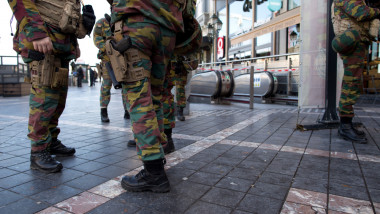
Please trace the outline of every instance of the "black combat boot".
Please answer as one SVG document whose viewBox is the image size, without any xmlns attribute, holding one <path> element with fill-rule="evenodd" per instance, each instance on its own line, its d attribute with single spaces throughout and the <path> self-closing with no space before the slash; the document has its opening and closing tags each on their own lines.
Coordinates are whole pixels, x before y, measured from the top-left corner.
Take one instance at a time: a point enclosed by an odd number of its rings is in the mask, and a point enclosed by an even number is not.
<svg viewBox="0 0 380 214">
<path fill-rule="evenodd" d="M 137 175 L 133 176 L 125 176 L 122 178 L 121 185 L 125 190 L 134 192 L 149 191 L 158 193 L 162 193 L 170 191 L 170 184 L 164 169 L 165 159 L 157 159 L 159 160 L 148 161 L 144 161 L 144 168 Z"/>
<path fill-rule="evenodd" d="M 61 156 L 72 156 L 76 152 L 75 148 L 69 147 L 65 147 L 67 146 L 63 145 L 61 141 L 55 138 L 53 138 L 50 147 L 50 152 L 52 155 Z"/>
<path fill-rule="evenodd" d="M 338 133 L 343 139 L 354 142 L 355 143 L 365 144 L 367 143 L 367 139 L 363 137 L 358 135 L 353 128 L 353 127 L 352 123 L 342 123 L 341 121 L 338 131 Z"/>
<path fill-rule="evenodd" d="M 108 117 L 107 108 L 101 108 L 101 121 L 104 122 L 110 122 L 110 121 Z"/>
<path fill-rule="evenodd" d="M 164 129 L 164 133 L 166 134 L 168 142 L 165 148 L 164 149 L 164 153 L 167 154 L 171 153 L 175 151 L 175 148 L 174 143 L 172 137 L 172 130 L 171 128 L 169 129 Z"/>
<path fill-rule="evenodd" d="M 126 110 L 125 109 L 124 119 L 130 119 L 130 115 L 128 111 Z"/>
<path fill-rule="evenodd" d="M 183 110 L 184 108 L 183 107 L 179 107 L 178 109 L 178 113 L 177 116 L 178 120 L 183 121 L 185 121 L 185 118 L 183 114 Z"/>
<path fill-rule="evenodd" d="M 50 173 L 60 172 L 63 167 L 61 163 L 60 162 L 55 160 L 51 155 L 48 150 L 44 149 L 46 150 L 36 152 L 32 152 L 30 158 L 31 165 L 30 166 L 31 169 L 34 169 L 45 172 Z"/>
<path fill-rule="evenodd" d="M 136 141 L 134 140 L 129 140 L 127 144 L 128 147 L 136 147 Z"/>
<path fill-rule="evenodd" d="M 365 132 L 356 128 L 356 126 L 355 128 L 351 122 L 352 128 L 357 135 L 364 138 L 365 136 Z"/>
</svg>

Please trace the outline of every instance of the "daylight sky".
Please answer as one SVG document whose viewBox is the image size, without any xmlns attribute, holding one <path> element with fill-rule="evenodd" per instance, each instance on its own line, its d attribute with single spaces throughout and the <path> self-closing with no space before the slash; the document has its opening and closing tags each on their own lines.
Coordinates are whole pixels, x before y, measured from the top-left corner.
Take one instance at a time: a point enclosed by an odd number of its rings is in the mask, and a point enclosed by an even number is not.
<svg viewBox="0 0 380 214">
<path fill-rule="evenodd" d="M 1 0 L 0 3 L 0 12 L 1 16 L 0 23 L 0 56 L 16 56 L 16 52 L 13 49 L 10 22 L 12 16 L 12 12 L 7 1 Z M 81 57 L 77 61 L 83 62 L 87 64 L 94 65 L 98 62 L 97 55 L 98 49 L 94 45 L 91 34 L 91 38 L 87 36 L 83 39 L 79 40 L 80 47 L 81 51 Z M 84 4 L 89 4 L 91 3 L 94 9 L 97 20 L 103 17 L 105 13 L 109 13 L 109 3 L 105 0 L 83 0 Z M 14 17 L 12 27 L 14 33 L 16 30 L 16 20 Z"/>
</svg>

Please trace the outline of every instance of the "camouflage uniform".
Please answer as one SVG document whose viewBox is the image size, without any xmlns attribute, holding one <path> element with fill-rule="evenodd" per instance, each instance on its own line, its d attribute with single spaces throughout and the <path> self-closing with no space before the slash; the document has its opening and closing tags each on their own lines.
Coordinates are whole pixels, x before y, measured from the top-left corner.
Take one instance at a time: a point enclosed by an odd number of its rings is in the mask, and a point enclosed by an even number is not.
<svg viewBox="0 0 380 214">
<path fill-rule="evenodd" d="M 53 55 L 57 56 L 61 59 L 62 67 L 68 69 L 70 60 L 75 59 L 76 55 L 76 50 L 77 40 L 75 36 L 68 34 L 63 34 L 59 29 L 47 24 L 43 21 L 33 0 L 9 0 L 8 2 L 18 22 L 17 30 L 13 40 L 13 47 L 16 52 L 21 55 L 25 63 L 29 63 L 33 60 L 28 55 L 30 50 L 34 50 L 33 41 L 45 38 L 50 37 L 54 48 Z M 52 138 L 57 138 L 60 131 L 58 127 L 58 121 L 65 107 L 67 92 L 67 87 L 62 87 L 54 88 L 42 86 L 32 85 L 30 97 L 30 107 L 28 128 L 29 132 L 28 136 L 31 141 L 31 152 L 45 150 L 52 142 Z"/>
<path fill-rule="evenodd" d="M 109 23 L 108 22 L 104 17 L 96 22 L 93 35 L 93 40 L 95 45 L 99 50 L 97 57 L 102 60 L 102 64 L 104 69 L 104 63 L 109 62 L 109 58 L 105 53 L 105 44 L 106 38 L 112 36 L 112 34 Z M 102 75 L 103 79 L 100 91 L 100 107 L 103 108 L 107 108 L 111 98 L 111 93 L 112 81 L 108 73 L 109 72 L 105 72 L 101 71 L 102 72 L 101 77 Z M 126 97 L 123 91 L 122 92 L 122 98 L 124 110 L 127 110 L 127 106 Z"/>
<path fill-rule="evenodd" d="M 179 108 L 185 108 L 186 106 L 185 86 L 187 82 L 187 70 L 182 66 L 179 67 L 179 71 L 174 67 L 175 57 L 173 57 L 172 64 L 170 67 L 170 72 L 168 72 L 166 78 L 165 78 L 163 98 L 162 100 L 164 109 L 164 129 L 171 129 L 175 127 L 175 105 Z M 174 101 L 174 97 L 171 91 L 175 85 L 176 87 L 176 104 Z"/>
<path fill-rule="evenodd" d="M 339 109 L 340 117 L 344 117 L 351 118 L 354 116 L 353 106 L 360 94 L 360 84 L 361 76 L 364 70 L 365 66 L 364 62 L 368 53 L 369 41 L 365 36 L 361 35 L 361 39 L 360 40 L 353 50 L 348 53 L 340 53 L 340 57 L 342 58 L 344 66 L 344 75 L 342 85 L 342 90 L 339 105 Z M 360 22 L 373 20 L 380 15 L 380 10 L 378 9 L 368 7 L 363 0 L 334 0 L 335 7 L 334 8 L 334 15 L 340 17 L 342 20 L 347 19 L 353 19 L 360 23 Z"/>
<path fill-rule="evenodd" d="M 131 37 L 133 47 L 148 55 L 139 62 L 134 63 L 135 68 L 142 68 L 151 74 L 150 78 L 146 78 L 142 80 L 123 84 L 123 90 L 127 95 L 128 107 L 131 114 L 131 121 L 135 138 L 137 142 L 137 151 L 140 158 L 144 161 L 150 161 L 165 158 L 161 144 L 166 141 L 164 132 L 163 121 L 163 110 L 161 101 L 162 97 L 165 75 L 168 70 L 168 64 L 175 46 L 176 32 L 183 32 L 183 24 L 182 15 L 179 4 L 175 1 L 171 0 L 142 0 L 138 1 L 114 0 L 112 10 L 112 19 L 111 24 L 121 20 L 123 21 L 123 26 L 122 33 Z"/>
</svg>

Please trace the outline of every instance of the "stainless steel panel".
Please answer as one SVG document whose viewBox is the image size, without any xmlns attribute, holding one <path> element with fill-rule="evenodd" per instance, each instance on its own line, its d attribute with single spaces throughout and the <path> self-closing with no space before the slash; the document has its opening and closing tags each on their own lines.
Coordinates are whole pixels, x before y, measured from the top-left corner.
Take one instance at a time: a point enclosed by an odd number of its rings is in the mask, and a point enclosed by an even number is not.
<svg viewBox="0 0 380 214">
<path fill-rule="evenodd" d="M 220 97 L 229 97 L 233 95 L 234 89 L 234 81 L 232 73 L 229 71 L 219 71 L 220 75 L 221 81 Z"/>
<path fill-rule="evenodd" d="M 214 71 L 209 71 L 211 72 L 206 72 L 197 74 L 192 77 L 190 81 L 190 86 L 191 94 L 195 94 L 209 96 L 215 96 L 218 94 L 219 84 L 219 79 L 217 75 Z"/>
<path fill-rule="evenodd" d="M 269 72 L 255 72 L 254 75 L 254 95 L 257 96 L 263 96 L 263 97 L 272 95 L 275 88 L 277 88 L 277 82 Z M 250 75 L 248 74 L 238 75 L 234 80 L 235 82 L 235 88 L 234 95 L 245 95 L 249 96 L 249 87 Z"/>
</svg>

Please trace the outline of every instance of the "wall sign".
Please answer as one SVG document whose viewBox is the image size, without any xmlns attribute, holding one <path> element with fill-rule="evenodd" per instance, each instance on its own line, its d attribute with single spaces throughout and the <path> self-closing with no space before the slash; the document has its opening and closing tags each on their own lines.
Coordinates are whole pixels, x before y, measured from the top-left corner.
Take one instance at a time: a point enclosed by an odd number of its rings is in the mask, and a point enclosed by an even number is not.
<svg viewBox="0 0 380 214">
<path fill-rule="evenodd" d="M 275 12 L 281 9 L 282 7 L 282 0 L 269 0 L 268 5 L 268 9 L 273 12 Z"/>
<path fill-rule="evenodd" d="M 224 58 L 225 54 L 224 48 L 225 46 L 225 38 L 224 36 L 222 37 L 218 37 L 217 42 L 217 57 L 218 59 L 223 58 Z"/>
</svg>

